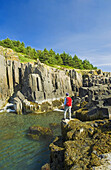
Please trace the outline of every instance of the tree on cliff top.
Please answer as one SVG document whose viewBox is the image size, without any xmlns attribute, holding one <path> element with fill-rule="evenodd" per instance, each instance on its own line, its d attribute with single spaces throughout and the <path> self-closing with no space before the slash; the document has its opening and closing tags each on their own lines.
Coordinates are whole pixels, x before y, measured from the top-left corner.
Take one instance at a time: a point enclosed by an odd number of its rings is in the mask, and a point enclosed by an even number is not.
<svg viewBox="0 0 111 170">
<path fill-rule="evenodd" d="M 10 48 L 17 52 L 25 54 L 26 59 L 27 58 L 34 59 L 40 58 L 38 59 L 43 63 L 47 64 L 48 65 L 60 65 L 69 66 L 74 68 L 83 69 L 97 69 L 97 67 L 95 67 L 87 60 L 82 61 L 82 60 L 77 57 L 76 55 L 73 57 L 70 55 L 64 52 L 61 54 L 57 53 L 57 55 L 51 48 L 49 51 L 45 48 L 42 52 L 42 50 L 37 50 L 37 51 L 33 48 L 32 48 L 29 46 L 28 45 L 25 49 L 25 44 L 22 42 L 14 40 L 10 40 L 8 37 L 7 39 L 3 40 L 0 41 L 0 45 L 4 47 Z"/>
</svg>

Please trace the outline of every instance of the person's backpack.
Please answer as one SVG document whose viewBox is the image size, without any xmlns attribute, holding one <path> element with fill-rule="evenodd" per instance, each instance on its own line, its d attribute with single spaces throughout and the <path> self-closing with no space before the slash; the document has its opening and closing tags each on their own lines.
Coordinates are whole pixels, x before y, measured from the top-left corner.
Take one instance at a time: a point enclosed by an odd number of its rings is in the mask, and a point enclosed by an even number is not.
<svg viewBox="0 0 111 170">
<path fill-rule="evenodd" d="M 66 97 L 66 106 L 68 106 L 68 107 L 72 105 L 72 99 L 70 97 Z"/>
</svg>

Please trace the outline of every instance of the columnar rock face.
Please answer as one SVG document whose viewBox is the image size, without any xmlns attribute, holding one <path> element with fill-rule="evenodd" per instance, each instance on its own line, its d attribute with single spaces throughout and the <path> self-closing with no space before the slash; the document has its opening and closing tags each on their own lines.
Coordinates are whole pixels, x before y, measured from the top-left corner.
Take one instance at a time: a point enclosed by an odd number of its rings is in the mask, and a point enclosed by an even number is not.
<svg viewBox="0 0 111 170">
<path fill-rule="evenodd" d="M 9 88 L 9 82 L 7 78 L 8 76 L 7 75 L 6 62 L 4 56 L 0 55 L 0 108 L 5 102 L 5 101 L 7 98 L 9 94 L 8 90 Z"/>
<path fill-rule="evenodd" d="M 22 64 L 17 60 L 7 59 L 5 55 L 0 55 L 0 104 L 0 108 L 2 108 L 2 106 L 8 98 L 18 91 L 20 91 L 25 97 L 27 99 L 30 101 L 37 102 L 37 103 L 42 102 L 42 101 L 51 99 L 64 97 L 66 92 L 69 92 L 70 95 L 74 95 L 74 94 L 78 93 L 79 89 L 82 85 L 82 75 L 77 73 L 75 70 L 61 70 L 53 68 L 43 64 L 38 61 L 38 63 L 34 64 L 26 63 L 28 64 Z"/>
<path fill-rule="evenodd" d="M 64 97 L 66 92 L 69 92 L 70 96 L 74 96 L 74 98 L 79 97 L 87 99 L 90 104 L 94 99 L 95 101 L 95 97 L 102 94 L 102 95 L 107 93 L 109 96 L 111 90 L 104 87 L 99 87 L 101 85 L 110 85 L 111 79 L 111 73 L 103 73 L 101 70 L 97 71 L 93 71 L 78 73 L 76 70 L 72 69 L 73 70 L 64 69 L 60 70 L 60 69 L 53 68 L 39 62 L 31 64 L 32 63 L 22 64 L 20 63 L 18 57 L 13 55 L 13 50 L 9 49 L 6 50 L 8 51 L 4 54 L 0 50 L 0 109 L 3 106 L 8 98 L 18 91 L 20 91 L 24 96 L 27 100 L 38 103 L 44 102 L 44 100 L 50 100 L 58 98 Z"/>
<path fill-rule="evenodd" d="M 22 77 L 21 82 L 21 86 L 22 92 L 29 100 L 39 102 L 45 100 L 57 98 L 63 97 L 67 91 L 68 91 L 70 95 L 73 95 L 74 90 L 72 88 L 73 85 L 80 87 L 76 82 L 73 82 L 71 85 L 71 80 L 70 75 L 67 75 L 67 72 L 63 71 L 53 68 L 47 66 L 43 64 L 40 63 L 36 65 L 26 64 L 28 65 L 22 65 L 21 70 L 21 75 Z M 81 78 L 80 79 L 82 84 L 82 76 L 80 75 Z"/>
<path fill-rule="evenodd" d="M 80 103 L 84 103 L 84 106 L 80 106 L 76 113 L 76 117 L 83 121 L 89 120 L 102 119 L 107 118 L 111 119 L 111 86 L 110 84 L 104 85 L 100 84 L 95 86 L 89 87 L 81 87 L 79 93 L 80 91 L 80 96 L 79 94 L 80 99 Z M 86 103 L 83 102 L 85 101 Z"/>
<path fill-rule="evenodd" d="M 99 84 L 105 85 L 106 84 L 111 83 L 111 73 L 109 72 L 104 72 L 104 73 L 100 70 L 99 70 L 96 75 L 92 72 L 91 74 L 85 75 L 83 77 L 83 85 L 84 87 L 88 87 L 95 86 Z"/>
</svg>

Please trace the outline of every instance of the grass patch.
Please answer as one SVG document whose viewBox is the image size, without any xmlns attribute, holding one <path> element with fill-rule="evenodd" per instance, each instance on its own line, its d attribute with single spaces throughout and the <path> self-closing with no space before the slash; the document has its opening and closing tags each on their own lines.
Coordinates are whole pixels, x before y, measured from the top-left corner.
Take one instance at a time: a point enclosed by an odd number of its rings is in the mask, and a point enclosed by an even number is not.
<svg viewBox="0 0 111 170">
<path fill-rule="evenodd" d="M 72 67 L 64 65 L 58 65 L 50 64 L 46 64 L 49 66 L 55 68 L 59 70 L 70 69 L 74 69 L 74 67 Z"/>
<path fill-rule="evenodd" d="M 23 56 L 19 55 L 19 59 L 21 63 L 36 62 L 36 60 L 28 58 L 27 57 L 22 55 Z"/>
</svg>

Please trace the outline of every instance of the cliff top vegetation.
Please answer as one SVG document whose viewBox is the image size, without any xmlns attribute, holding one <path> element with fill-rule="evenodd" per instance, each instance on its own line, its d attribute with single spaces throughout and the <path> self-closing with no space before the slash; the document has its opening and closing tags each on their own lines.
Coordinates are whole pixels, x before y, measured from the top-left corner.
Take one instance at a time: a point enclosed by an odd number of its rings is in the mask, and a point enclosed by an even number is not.
<svg viewBox="0 0 111 170">
<path fill-rule="evenodd" d="M 58 66 L 67 67 L 84 70 L 94 70 L 98 68 L 96 67 L 95 67 L 86 59 L 82 61 L 82 60 L 77 57 L 77 55 L 72 56 L 64 52 L 60 54 L 59 53 L 55 53 L 51 48 L 49 51 L 45 48 L 42 52 L 42 50 L 36 50 L 30 46 L 25 47 L 25 44 L 22 42 L 14 40 L 10 40 L 8 37 L 7 39 L 3 40 L 0 41 L 0 46 L 2 46 L 6 48 L 10 48 L 12 49 L 19 54 L 20 55 L 18 55 L 21 62 L 27 62 L 36 61 L 38 59 L 43 63 L 50 66 Z"/>
</svg>

